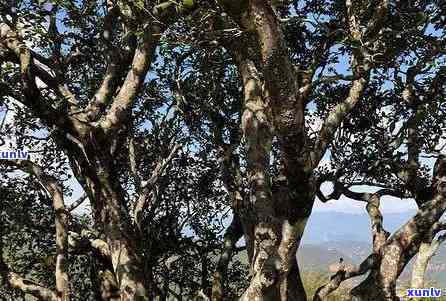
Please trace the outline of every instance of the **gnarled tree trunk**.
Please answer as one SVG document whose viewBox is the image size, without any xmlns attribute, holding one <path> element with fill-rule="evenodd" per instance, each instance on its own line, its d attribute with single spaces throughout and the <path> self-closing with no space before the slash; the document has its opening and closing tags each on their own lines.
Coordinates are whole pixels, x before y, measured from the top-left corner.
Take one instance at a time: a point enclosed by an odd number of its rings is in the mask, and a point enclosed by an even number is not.
<svg viewBox="0 0 446 301">
<path fill-rule="evenodd" d="M 309 139 L 306 134 L 304 113 L 306 101 L 311 90 L 311 78 L 314 70 L 308 70 L 305 76 L 298 76 L 295 67 L 291 62 L 280 21 L 273 5 L 269 1 L 258 0 L 237 2 L 221 0 L 220 2 L 226 11 L 238 25 L 246 31 L 245 43 L 233 43 L 227 46 L 236 61 L 243 82 L 244 92 L 244 110 L 242 120 L 242 128 L 246 144 L 250 191 L 249 200 L 240 212 L 244 228 L 251 268 L 251 281 L 241 300 L 306 300 L 306 294 L 301 281 L 296 255 L 307 221 L 311 213 L 316 191 L 316 186 L 313 173 L 325 152 L 337 129 L 345 117 L 358 102 L 368 82 L 370 67 L 364 54 L 356 51 L 354 68 L 358 79 L 354 81 L 347 99 L 336 107 L 328 116 L 317 140 L 313 145 L 309 145 Z M 275 177 L 271 177 L 269 164 L 273 138 L 277 138 L 280 155 L 279 174 Z"/>
</svg>

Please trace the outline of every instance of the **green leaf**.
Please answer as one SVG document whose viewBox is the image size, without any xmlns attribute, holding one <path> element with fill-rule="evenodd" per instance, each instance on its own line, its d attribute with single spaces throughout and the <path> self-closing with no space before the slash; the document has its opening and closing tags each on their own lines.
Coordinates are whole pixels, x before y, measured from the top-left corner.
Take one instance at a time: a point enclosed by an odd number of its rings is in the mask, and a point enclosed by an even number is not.
<svg viewBox="0 0 446 301">
<path fill-rule="evenodd" d="M 183 0 L 183 6 L 184 6 L 189 8 L 194 6 L 194 0 Z"/>
</svg>

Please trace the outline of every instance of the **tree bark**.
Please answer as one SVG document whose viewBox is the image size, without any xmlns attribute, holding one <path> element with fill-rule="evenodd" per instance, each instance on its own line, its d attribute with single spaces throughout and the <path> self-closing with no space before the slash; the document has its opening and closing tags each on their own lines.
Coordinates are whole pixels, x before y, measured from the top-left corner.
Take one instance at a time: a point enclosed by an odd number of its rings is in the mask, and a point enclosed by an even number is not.
<svg viewBox="0 0 446 301">
<path fill-rule="evenodd" d="M 275 186 L 274 196 L 272 190 L 272 185 L 269 173 L 269 163 L 272 141 L 272 114 L 268 97 L 264 96 L 260 75 L 253 61 L 239 56 L 239 69 L 244 85 L 245 102 L 242 120 L 242 127 L 245 138 L 248 155 L 248 166 L 250 189 L 249 202 L 241 212 L 245 218 L 244 227 L 247 246 L 252 248 L 250 259 L 252 281 L 240 300 L 306 300 L 305 294 L 299 273 L 296 257 L 297 250 L 307 219 L 307 215 L 300 216 L 296 215 L 289 203 L 289 191 L 287 187 Z M 288 216 L 293 216 L 292 221 Z M 310 209 L 312 204 L 310 199 Z"/>
<path fill-rule="evenodd" d="M 91 270 L 90 278 L 93 284 L 94 288 L 95 295 L 97 300 L 108 301 L 117 301 L 121 300 L 120 293 L 119 285 L 117 281 L 110 262 L 109 258 L 103 256 L 101 252 L 97 250 L 92 250 L 92 260 L 94 260 L 93 270 Z"/>
<path fill-rule="evenodd" d="M 56 187 L 58 193 L 53 196 L 53 206 L 55 211 L 56 239 L 56 270 L 55 272 L 57 297 L 58 301 L 70 301 L 70 291 L 69 278 L 67 270 L 68 246 L 68 235 L 67 231 L 68 225 L 67 211 L 66 211 L 63 199 L 63 193 L 60 187 Z"/>
<path fill-rule="evenodd" d="M 446 239 L 446 235 L 442 235 L 437 239 L 430 242 L 425 242 L 421 243 L 413 268 L 412 273 L 411 279 L 411 283 L 410 288 L 424 288 L 425 280 L 425 274 L 429 263 L 431 259 L 435 254 L 441 245 Z"/>
<path fill-rule="evenodd" d="M 0 22 L 0 38 L 9 60 L 19 63 L 22 80 L 24 99 L 23 103 L 53 131 L 56 144 L 63 148 L 69 159 L 74 174 L 86 192 L 93 208 L 95 229 L 102 234 L 107 244 L 113 273 L 119 287 L 121 300 L 148 300 L 149 286 L 145 278 L 143 261 L 135 245 L 141 238 L 133 225 L 126 203 L 124 190 L 118 179 L 120 170 L 115 161 L 116 152 L 122 145 L 134 102 L 145 80 L 161 35 L 167 26 L 175 22 L 180 15 L 189 13 L 196 7 L 196 3 L 166 1 L 154 7 L 149 17 L 137 21 L 142 26 L 131 30 L 143 29 L 142 38 L 136 48 L 132 49 L 133 57 L 128 67 L 127 58 L 116 62 L 119 57 L 111 48 L 110 62 L 102 83 L 86 110 L 81 110 L 77 105 L 75 97 L 59 79 L 52 78 L 51 74 L 34 63 L 33 53 L 21 40 L 20 35 L 7 25 Z M 58 243 L 57 276 L 60 281 L 56 281 L 59 290 L 64 290 L 67 286 L 64 265 L 67 243 L 67 233 L 63 231 L 64 216 L 58 202 L 56 210 L 57 238 Z M 67 110 L 57 110 L 45 102 L 35 81 L 38 76 L 61 99 L 69 99 L 70 103 Z M 117 10 L 122 3 L 118 1 L 116 5 L 110 2 L 108 13 L 104 19 L 109 48 L 111 45 L 113 22 L 117 21 Z M 134 17 L 133 7 L 119 13 L 130 13 L 129 19 Z M 121 66 L 116 65 L 123 65 L 122 72 L 128 71 L 121 81 Z M 62 293 L 62 300 L 66 300 L 66 294 Z M 149 24 L 154 17 L 157 21 Z M 137 17 L 143 17 L 143 12 Z"/>
<path fill-rule="evenodd" d="M 234 252 L 235 246 L 238 241 L 243 235 L 243 231 L 240 219 L 237 215 L 235 215 L 231 224 L 227 230 L 224 239 L 223 246 L 223 250 L 218 261 L 216 271 L 214 272 L 212 286 L 212 301 L 220 301 L 224 300 L 224 287 L 226 280 L 227 269 L 231 259 Z"/>
<path fill-rule="evenodd" d="M 56 179 L 44 172 L 43 168 L 29 161 L 25 160 L 23 161 L 4 161 L 3 164 L 14 166 L 36 177 L 39 182 L 48 192 L 53 204 L 53 208 L 55 212 L 55 225 L 56 231 L 55 235 L 56 247 L 56 267 L 55 271 L 56 293 L 55 295 L 58 301 L 70 301 L 70 293 L 69 278 L 67 269 L 68 247 L 68 212 L 65 207 L 63 192 L 63 187 L 58 183 Z M 23 290 L 27 289 L 26 283 L 27 282 L 11 272 L 10 277 L 12 285 Z M 19 285 L 19 283 L 23 283 L 23 285 Z"/>
<path fill-rule="evenodd" d="M 369 277 L 351 291 L 352 300 L 363 300 L 390 301 L 399 300 L 396 294 L 396 282 L 399 276 L 407 264 L 418 251 L 421 243 L 423 239 L 446 210 L 446 200 L 445 195 L 437 194 L 436 198 L 430 202 L 426 203 L 412 219 L 408 221 L 405 225 L 392 235 L 380 251 L 381 259 L 378 266 L 372 270 Z"/>
<path fill-rule="evenodd" d="M 335 185 L 335 191 L 341 188 L 343 194 L 354 199 L 368 202 L 367 210 L 371 219 L 373 239 L 373 252 L 359 267 L 349 270 L 342 266 L 336 274 L 330 278 L 330 282 L 318 289 L 314 297 L 315 301 L 323 300 L 332 292 L 337 289 L 344 280 L 370 272 L 367 278 L 350 291 L 350 299 L 357 301 L 393 301 L 400 300 L 396 293 L 396 282 L 401 273 L 411 259 L 419 250 L 422 243 L 434 239 L 436 234 L 443 230 L 443 224 L 438 221 L 446 210 L 446 169 L 442 168 L 446 165 L 446 160 L 444 156 L 439 156 L 434 171 L 433 183 L 430 188 L 434 198 L 420 207 L 416 215 L 407 222 L 389 238 L 382 225 L 382 216 L 379 210 L 379 198 L 380 192 L 371 195 L 352 192 L 339 185 Z"/>
<path fill-rule="evenodd" d="M 142 267 L 144 266 L 139 254 L 136 253 L 136 248 L 135 244 L 139 239 L 136 232 L 131 228 L 131 220 L 128 212 L 124 206 L 124 199 L 122 189 L 113 176 L 113 172 L 109 171 L 110 166 L 98 166 L 98 170 L 103 171 L 98 176 L 99 186 L 94 186 L 93 192 L 95 196 L 93 207 L 96 212 L 97 218 L 96 222 L 100 222 L 100 226 L 104 232 L 110 252 L 110 257 L 113 270 L 120 288 L 121 300 L 148 300 L 147 284 L 144 276 Z"/>
</svg>

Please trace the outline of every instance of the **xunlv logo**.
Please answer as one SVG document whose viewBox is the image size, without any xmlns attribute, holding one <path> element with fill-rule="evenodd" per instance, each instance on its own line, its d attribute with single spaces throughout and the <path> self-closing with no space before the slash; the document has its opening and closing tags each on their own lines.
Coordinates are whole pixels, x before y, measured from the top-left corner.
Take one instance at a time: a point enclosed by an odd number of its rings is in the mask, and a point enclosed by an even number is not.
<svg viewBox="0 0 446 301">
<path fill-rule="evenodd" d="M 5 159 L 16 159 L 23 160 L 28 159 L 29 155 L 28 152 L 19 150 L 17 151 L 0 151 L 0 160 Z"/>
<path fill-rule="evenodd" d="M 415 289 L 411 288 L 407 289 L 407 296 L 410 297 L 432 298 L 437 298 L 441 297 L 442 293 L 442 290 L 431 287 L 430 289 L 426 288 L 427 289 Z"/>
</svg>

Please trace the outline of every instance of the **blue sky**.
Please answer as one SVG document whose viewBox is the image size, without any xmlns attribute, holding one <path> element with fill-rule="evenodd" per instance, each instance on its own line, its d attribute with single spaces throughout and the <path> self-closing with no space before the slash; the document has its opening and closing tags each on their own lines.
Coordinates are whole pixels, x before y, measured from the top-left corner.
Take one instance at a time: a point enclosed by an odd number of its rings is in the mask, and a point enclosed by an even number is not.
<svg viewBox="0 0 446 301">
<path fill-rule="evenodd" d="M 357 213 L 365 212 L 365 204 L 357 201 L 350 200 L 342 196 L 338 201 L 330 201 L 324 204 L 318 201 L 317 200 L 314 209 L 316 211 L 335 211 Z M 382 203 L 382 208 L 383 212 L 398 212 L 410 210 L 416 207 L 413 200 L 401 200 L 390 197 L 384 197 Z M 335 71 L 342 74 L 349 74 L 349 56 L 341 56 L 338 63 L 334 64 Z M 68 203 L 78 198 L 83 192 L 80 186 L 74 178 L 65 184 L 69 185 L 73 190 L 73 195 L 68 198 Z M 321 190 L 327 194 L 331 191 L 330 185 L 324 185 Z M 361 187 L 361 191 L 366 192 L 371 192 L 375 190 L 370 187 Z M 61 22 L 57 23 L 60 31 L 67 31 L 67 28 L 64 27 Z M 422 158 L 422 162 L 430 165 L 434 164 L 432 162 Z M 2 112 L 0 112 L 0 120 L 2 120 Z M 325 160 L 330 160 L 326 156 Z M 428 30 L 433 31 L 433 28 Z M 151 77 L 150 72 L 148 77 Z M 333 49 L 334 52 L 337 49 Z"/>
</svg>

